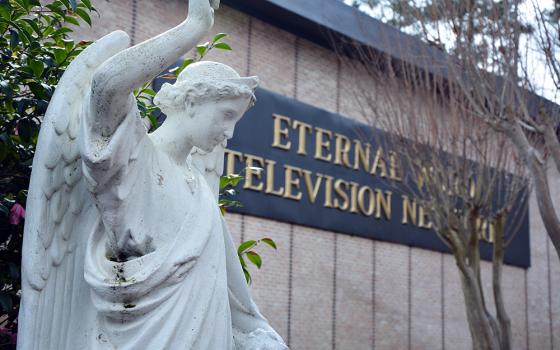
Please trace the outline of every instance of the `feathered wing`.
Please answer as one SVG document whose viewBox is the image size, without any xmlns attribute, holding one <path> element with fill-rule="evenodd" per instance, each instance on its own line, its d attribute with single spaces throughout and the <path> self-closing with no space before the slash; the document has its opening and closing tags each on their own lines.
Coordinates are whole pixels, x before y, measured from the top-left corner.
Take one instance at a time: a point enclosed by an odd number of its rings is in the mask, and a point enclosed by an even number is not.
<svg viewBox="0 0 560 350">
<path fill-rule="evenodd" d="M 26 350 L 37 349 L 76 349 L 75 334 L 87 313 L 89 296 L 83 276 L 83 251 L 89 235 L 99 221 L 99 216 L 83 180 L 82 163 L 77 140 L 80 128 L 80 114 L 86 103 L 93 73 L 104 61 L 129 45 L 129 36 L 121 31 L 116 31 L 102 38 L 91 45 L 73 60 L 62 77 L 51 100 L 42 125 L 34 159 L 27 205 L 27 214 L 24 233 L 22 268 L 22 303 L 19 316 L 18 349 Z"/>
</svg>

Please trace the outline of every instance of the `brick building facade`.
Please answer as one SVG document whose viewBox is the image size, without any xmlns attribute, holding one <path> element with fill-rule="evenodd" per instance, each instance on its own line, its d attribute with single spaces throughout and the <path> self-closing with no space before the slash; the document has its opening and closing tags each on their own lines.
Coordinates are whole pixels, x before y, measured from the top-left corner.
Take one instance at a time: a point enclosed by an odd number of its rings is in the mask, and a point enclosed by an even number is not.
<svg viewBox="0 0 560 350">
<path fill-rule="evenodd" d="M 275 240 L 279 247 L 277 252 L 262 248 L 264 263 L 262 270 L 253 272 L 253 295 L 262 312 L 293 349 L 471 349 L 458 271 L 451 255 L 402 245 L 394 244 L 239 214 L 227 214 L 227 220 L 236 242 L 269 236 Z M 353 104 L 352 87 L 358 77 L 350 68 L 339 62 L 335 53 L 310 41 L 225 5 L 217 13 L 212 33 L 225 32 L 229 34 L 227 41 L 233 48 L 232 52 L 214 50 L 206 59 L 227 63 L 243 75 L 258 75 L 263 88 L 360 121 L 360 110 Z M 515 349 L 560 349 L 560 294 L 554 291 L 560 290 L 560 263 L 544 229 L 535 201 L 530 199 L 530 234 L 531 268 L 525 269 L 505 265 L 503 282 L 507 309 L 512 320 L 513 344 Z M 187 0 L 93 0 L 100 16 L 94 16 L 92 28 L 82 27 L 74 34 L 77 39 L 93 40 L 115 29 L 122 29 L 129 33 L 134 43 L 141 42 L 181 22 L 186 16 Z M 491 264 L 483 261 L 482 271 L 488 299 L 491 303 Z M 556 198 L 560 198 L 560 180 L 557 176 L 554 185 Z"/>
</svg>

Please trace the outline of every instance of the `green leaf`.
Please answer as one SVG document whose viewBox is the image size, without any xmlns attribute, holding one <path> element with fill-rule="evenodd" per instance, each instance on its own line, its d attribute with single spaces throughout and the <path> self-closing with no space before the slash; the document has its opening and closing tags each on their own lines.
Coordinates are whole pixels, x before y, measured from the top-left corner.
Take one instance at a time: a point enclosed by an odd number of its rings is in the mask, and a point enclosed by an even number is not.
<svg viewBox="0 0 560 350">
<path fill-rule="evenodd" d="M 264 238 L 260 240 L 260 241 L 268 245 L 276 250 L 277 248 L 277 246 L 275 242 L 270 238 Z"/>
<path fill-rule="evenodd" d="M 51 36 L 53 37 L 57 37 L 65 34 L 73 32 L 73 30 L 67 27 L 63 27 L 59 29 L 53 32 L 52 32 Z"/>
<path fill-rule="evenodd" d="M 0 305 L 5 312 L 10 311 L 11 311 L 13 305 L 12 302 L 10 295 L 4 292 L 0 292 Z"/>
<path fill-rule="evenodd" d="M 33 74 L 36 76 L 34 77 L 40 78 L 44 70 L 44 66 L 43 62 L 33 59 L 29 59 L 28 65 L 30 66 L 33 71 Z"/>
<path fill-rule="evenodd" d="M 66 16 L 65 19 L 66 22 L 74 25 L 79 26 L 79 22 L 78 21 L 75 17 L 71 16 Z"/>
<path fill-rule="evenodd" d="M 91 26 L 92 24 L 91 19 L 89 15 L 86 11 L 81 8 L 79 8 L 75 10 L 76 14 L 81 18 L 87 23 Z"/>
<path fill-rule="evenodd" d="M 18 133 L 21 138 L 22 142 L 29 143 L 34 137 L 38 132 L 38 130 L 37 125 L 33 122 L 27 119 L 23 119 L 18 122 Z"/>
<path fill-rule="evenodd" d="M 184 60 L 180 67 L 179 67 L 172 72 L 178 76 L 186 67 L 194 62 L 194 60 L 192 59 L 188 59 Z"/>
<path fill-rule="evenodd" d="M 247 284 L 251 284 L 252 278 L 251 280 L 251 276 L 249 272 L 246 268 L 243 268 L 243 270 L 246 280 Z"/>
<path fill-rule="evenodd" d="M 8 267 L 11 278 L 15 280 L 19 279 L 19 270 L 15 263 L 11 262 L 8 262 Z"/>
<path fill-rule="evenodd" d="M 36 20 L 29 19 L 25 18 L 27 19 L 23 19 L 34 31 L 38 36 L 40 38 L 41 38 L 43 34 L 38 25 Z"/>
<path fill-rule="evenodd" d="M 260 255 L 253 251 L 249 251 L 245 254 L 247 254 L 247 258 L 255 265 L 260 269 L 262 265 L 262 260 L 260 256 Z"/>
<path fill-rule="evenodd" d="M 215 43 L 219 41 L 221 39 L 227 36 L 229 34 L 223 33 L 220 33 L 216 34 L 212 40 L 213 43 Z"/>
<path fill-rule="evenodd" d="M 6 216 L 10 215 L 9 214 L 9 209 L 1 203 L 0 204 L 0 212 L 1 212 Z"/>
<path fill-rule="evenodd" d="M 214 45 L 214 48 L 225 50 L 232 50 L 232 49 L 228 44 L 224 43 L 218 43 Z"/>
<path fill-rule="evenodd" d="M 238 255 L 242 255 L 245 251 L 254 247 L 258 243 L 254 240 L 250 240 L 241 244 L 238 248 Z"/>
<path fill-rule="evenodd" d="M 10 47 L 12 50 L 16 48 L 20 41 L 19 35 L 18 32 L 12 29 L 10 29 Z"/>
<path fill-rule="evenodd" d="M 56 63 L 59 65 L 64 62 L 67 56 L 67 54 L 66 50 L 62 49 L 54 49 L 53 52 Z"/>
<path fill-rule="evenodd" d="M 143 93 L 153 97 L 154 96 L 156 95 L 156 92 L 153 90 L 149 88 L 145 88 L 143 91 Z"/>
<path fill-rule="evenodd" d="M 91 1 L 89 0 L 82 0 L 82 3 L 90 10 L 94 9 L 93 8 L 91 4 Z"/>
<path fill-rule="evenodd" d="M 208 48 L 208 43 L 204 43 L 206 44 L 198 45 L 196 48 L 197 51 L 200 56 L 203 57 L 205 54 Z"/>
<path fill-rule="evenodd" d="M 4 142 L 0 141 L 0 162 L 1 162 L 6 158 L 10 151 L 8 145 L 7 146 Z M 1 209 L 3 210 L 3 208 L 0 208 Z M 7 213 L 6 214 L 7 216 Z"/>
<path fill-rule="evenodd" d="M 239 256 L 240 265 L 244 268 L 246 268 L 246 266 L 247 266 L 245 261 L 243 257 L 241 256 Z"/>
<path fill-rule="evenodd" d="M 10 21 L 11 19 L 11 7 L 8 0 L 1 0 L 0 3 L 0 17 L 6 20 L 6 21 Z"/>
</svg>

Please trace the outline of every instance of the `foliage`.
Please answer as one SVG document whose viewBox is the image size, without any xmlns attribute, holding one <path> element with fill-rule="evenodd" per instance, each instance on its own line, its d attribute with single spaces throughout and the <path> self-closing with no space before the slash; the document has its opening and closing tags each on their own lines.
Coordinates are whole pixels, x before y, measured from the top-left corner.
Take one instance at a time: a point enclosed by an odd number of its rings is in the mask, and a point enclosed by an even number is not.
<svg viewBox="0 0 560 350">
<path fill-rule="evenodd" d="M 244 242 L 239 246 L 237 251 L 241 266 L 248 284 L 252 281 L 247 262 L 245 258 L 259 269 L 262 267 L 262 258 L 254 249 L 262 243 L 271 247 L 276 250 L 278 245 L 270 238 L 263 238 L 259 240 L 249 240 Z M 238 174 L 229 174 L 221 177 L 220 182 L 220 193 L 219 208 L 224 215 L 227 207 L 238 207 L 243 205 L 239 202 L 231 199 L 230 198 L 239 192 L 235 188 L 245 177 Z M 250 171 L 261 171 L 264 169 L 252 167 Z"/>
<path fill-rule="evenodd" d="M 37 0 L 0 0 L 0 177 L 0 303 L 3 325 L 0 343 L 5 344 L 10 342 L 10 332 L 15 332 L 19 301 L 21 248 L 23 233 L 23 217 L 33 156 L 41 122 L 59 79 L 68 65 L 88 44 L 87 42 L 76 43 L 69 38 L 73 26 L 79 26 L 81 21 L 91 24 L 90 14 L 95 10 L 92 6 L 90 0 L 56 0 L 43 5 Z"/>
</svg>

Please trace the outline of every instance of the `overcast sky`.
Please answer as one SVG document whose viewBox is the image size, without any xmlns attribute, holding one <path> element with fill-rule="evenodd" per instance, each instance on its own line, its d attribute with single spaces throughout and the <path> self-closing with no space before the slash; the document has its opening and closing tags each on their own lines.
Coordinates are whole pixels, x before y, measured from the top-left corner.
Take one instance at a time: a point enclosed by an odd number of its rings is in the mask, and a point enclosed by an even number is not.
<svg viewBox="0 0 560 350">
<path fill-rule="evenodd" d="M 550 73 L 546 65 L 544 56 L 538 48 L 536 41 L 534 40 L 525 40 L 524 45 L 528 54 L 527 56 L 529 73 L 536 88 L 539 94 L 555 102 L 560 104 L 560 94 L 554 86 Z M 550 9 L 553 5 L 553 0 L 528 0 L 522 5 L 521 12 L 528 22 L 534 22 L 535 14 L 535 3 L 542 9 Z M 390 16 L 392 12 L 386 8 L 382 8 L 378 7 L 372 10 L 368 5 L 362 5 L 359 9 L 375 18 L 382 19 L 383 14 Z M 352 4 L 353 0 L 342 0 L 348 5 Z M 412 28 L 409 30 L 403 30 L 406 32 L 412 33 Z"/>
</svg>

